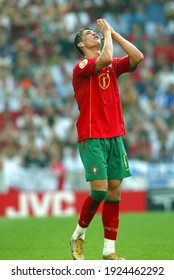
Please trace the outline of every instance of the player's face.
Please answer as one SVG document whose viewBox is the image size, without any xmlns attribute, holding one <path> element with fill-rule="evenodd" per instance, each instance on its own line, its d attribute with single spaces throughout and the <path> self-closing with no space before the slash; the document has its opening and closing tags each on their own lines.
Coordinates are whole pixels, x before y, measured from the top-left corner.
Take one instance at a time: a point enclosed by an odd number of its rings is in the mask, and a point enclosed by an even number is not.
<svg viewBox="0 0 174 280">
<path fill-rule="evenodd" d="M 97 33 L 92 30 L 84 30 L 82 36 L 82 41 L 86 47 L 91 47 L 99 45 L 99 46 L 101 45 L 101 41 L 99 35 L 98 37 Z"/>
</svg>

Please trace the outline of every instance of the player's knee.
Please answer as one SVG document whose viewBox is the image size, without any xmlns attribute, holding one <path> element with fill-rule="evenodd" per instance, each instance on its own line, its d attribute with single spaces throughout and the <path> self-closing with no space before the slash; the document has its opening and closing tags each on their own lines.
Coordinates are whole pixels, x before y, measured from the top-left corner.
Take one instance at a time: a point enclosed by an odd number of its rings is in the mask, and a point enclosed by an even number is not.
<svg viewBox="0 0 174 280">
<path fill-rule="evenodd" d="M 120 200 L 121 198 L 121 188 L 116 188 L 111 190 L 109 189 L 107 194 L 106 199 L 113 200 Z"/>
<path fill-rule="evenodd" d="M 99 202 L 103 201 L 105 198 L 107 194 L 107 191 L 103 190 L 92 190 L 90 194 L 90 197 L 95 200 Z"/>
<path fill-rule="evenodd" d="M 121 200 L 121 198 L 120 197 L 112 196 L 106 196 L 105 201 L 107 202 L 111 202 L 109 203 L 115 202 L 119 203 Z"/>
</svg>

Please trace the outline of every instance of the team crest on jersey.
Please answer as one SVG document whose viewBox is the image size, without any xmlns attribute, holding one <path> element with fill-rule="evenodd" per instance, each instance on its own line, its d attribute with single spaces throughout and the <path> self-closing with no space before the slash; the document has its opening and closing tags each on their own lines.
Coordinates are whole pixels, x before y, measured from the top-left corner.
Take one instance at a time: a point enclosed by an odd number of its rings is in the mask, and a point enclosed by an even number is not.
<svg viewBox="0 0 174 280">
<path fill-rule="evenodd" d="M 79 67 L 82 69 L 87 65 L 88 61 L 89 60 L 85 59 L 83 60 L 79 63 Z"/>
<path fill-rule="evenodd" d="M 109 72 L 105 72 L 107 73 L 103 73 L 99 75 L 99 83 L 100 87 L 104 90 L 108 88 L 110 84 L 110 77 Z"/>
</svg>

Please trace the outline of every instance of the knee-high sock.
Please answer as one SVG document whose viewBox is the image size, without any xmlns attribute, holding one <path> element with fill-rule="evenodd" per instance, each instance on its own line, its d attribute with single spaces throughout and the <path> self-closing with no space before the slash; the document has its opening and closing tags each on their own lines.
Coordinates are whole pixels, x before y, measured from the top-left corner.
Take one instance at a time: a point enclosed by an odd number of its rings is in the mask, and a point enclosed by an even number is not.
<svg viewBox="0 0 174 280">
<path fill-rule="evenodd" d="M 118 202 L 112 201 L 104 201 L 104 203 L 102 211 L 102 219 L 104 230 L 104 238 L 106 238 L 112 240 L 116 240 L 117 236 L 117 234 L 119 223 L 119 200 Z"/>
<path fill-rule="evenodd" d="M 101 202 L 93 199 L 89 196 L 88 196 L 84 202 L 81 210 L 80 216 L 78 222 L 78 224 L 82 227 L 88 227 L 88 226 L 93 218 L 98 209 Z"/>
</svg>

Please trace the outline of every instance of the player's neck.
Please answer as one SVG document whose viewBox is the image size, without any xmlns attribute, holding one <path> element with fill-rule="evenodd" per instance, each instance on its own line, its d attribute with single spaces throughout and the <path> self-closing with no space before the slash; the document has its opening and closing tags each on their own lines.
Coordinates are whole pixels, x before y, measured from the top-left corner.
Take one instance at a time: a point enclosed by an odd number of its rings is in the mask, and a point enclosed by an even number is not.
<svg viewBox="0 0 174 280">
<path fill-rule="evenodd" d="M 97 50 L 88 49 L 85 54 L 85 58 L 89 58 L 88 59 L 92 58 L 99 57 L 100 53 L 100 50 L 96 49 Z"/>
</svg>

